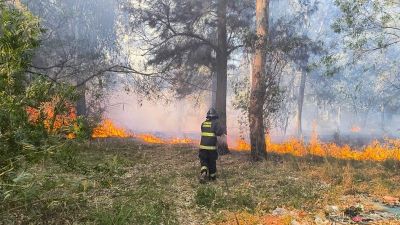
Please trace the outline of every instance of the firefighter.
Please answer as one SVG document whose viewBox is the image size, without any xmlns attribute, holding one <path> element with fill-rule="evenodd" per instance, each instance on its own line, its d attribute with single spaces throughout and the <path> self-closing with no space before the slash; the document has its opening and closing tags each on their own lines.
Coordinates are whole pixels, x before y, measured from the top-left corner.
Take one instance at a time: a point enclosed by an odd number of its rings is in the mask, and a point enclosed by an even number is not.
<svg viewBox="0 0 400 225">
<path fill-rule="evenodd" d="M 224 129 L 220 124 L 218 120 L 218 115 L 215 109 L 211 108 L 207 113 L 206 120 L 202 123 L 201 128 L 201 139 L 199 153 L 199 157 L 201 166 L 200 177 L 200 183 L 204 183 L 208 180 L 215 181 L 216 179 L 216 160 L 218 159 L 217 144 L 217 136 L 220 136 L 224 134 Z"/>
</svg>

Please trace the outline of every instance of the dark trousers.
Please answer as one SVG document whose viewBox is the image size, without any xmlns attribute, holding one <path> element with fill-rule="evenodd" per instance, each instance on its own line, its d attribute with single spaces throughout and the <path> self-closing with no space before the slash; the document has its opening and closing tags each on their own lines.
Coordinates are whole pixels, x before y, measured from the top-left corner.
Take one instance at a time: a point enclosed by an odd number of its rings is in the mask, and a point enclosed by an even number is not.
<svg viewBox="0 0 400 225">
<path fill-rule="evenodd" d="M 200 149 L 199 152 L 199 157 L 201 165 L 202 168 L 207 167 L 210 175 L 215 174 L 217 170 L 216 165 L 216 161 L 218 158 L 218 154 L 217 150 L 204 150 Z"/>
</svg>

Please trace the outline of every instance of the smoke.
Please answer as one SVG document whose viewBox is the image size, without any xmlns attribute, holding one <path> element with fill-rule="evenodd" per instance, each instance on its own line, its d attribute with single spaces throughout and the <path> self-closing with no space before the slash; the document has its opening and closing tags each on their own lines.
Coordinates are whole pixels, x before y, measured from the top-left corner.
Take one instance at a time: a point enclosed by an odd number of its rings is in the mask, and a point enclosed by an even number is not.
<svg viewBox="0 0 400 225">
<path fill-rule="evenodd" d="M 200 137 L 200 129 L 201 123 L 205 120 L 206 114 L 211 104 L 211 93 L 206 93 L 201 99 L 200 103 L 195 103 L 192 98 L 177 100 L 167 103 L 162 103 L 154 101 L 145 101 L 133 93 L 128 93 L 122 91 L 115 91 L 109 98 L 106 108 L 105 118 L 109 118 L 117 124 L 130 130 L 135 133 L 150 133 L 166 137 L 187 137 L 197 139 Z M 227 110 L 228 130 L 229 138 L 235 140 L 244 134 L 248 132 L 242 128 L 238 122 L 242 114 L 233 108 L 228 102 Z"/>
<path fill-rule="evenodd" d="M 391 89 L 387 89 L 386 83 L 399 82 L 396 73 L 378 75 L 379 69 L 365 71 L 363 66 L 372 64 L 380 66 L 385 64 L 385 57 L 378 62 L 376 55 L 372 55 L 363 60 L 364 65 L 353 68 L 348 68 L 340 74 L 336 74 L 332 77 L 326 77 L 321 70 L 316 70 L 308 74 L 306 87 L 302 127 L 305 138 L 310 137 L 313 129 L 313 122 L 317 124 L 317 132 L 326 139 L 332 139 L 338 135 L 347 136 L 366 135 L 374 137 L 391 136 L 398 136 L 399 122 L 398 110 L 400 103 L 396 102 L 397 97 Z M 123 29 L 130 19 L 119 9 L 115 0 L 90 1 L 82 0 L 56 1 L 43 1 L 25 0 L 29 7 L 43 19 L 44 25 L 53 26 L 56 32 L 51 32 L 45 37 L 61 36 L 66 38 L 58 38 L 70 43 L 68 30 L 75 30 L 78 34 L 81 27 L 86 27 L 85 37 L 100 46 L 105 41 L 107 48 L 114 47 L 121 51 L 116 62 L 127 62 L 134 68 L 141 70 L 145 60 L 140 49 L 140 42 L 130 39 L 130 35 Z M 148 101 L 133 93 L 127 93 L 117 86 L 107 97 L 106 112 L 104 117 L 112 119 L 115 123 L 137 133 L 155 133 L 161 135 L 199 138 L 200 127 L 211 104 L 211 93 L 205 91 L 198 102 L 194 101 L 192 97 L 172 101 L 168 104 L 152 101 Z M 337 38 L 330 27 L 338 13 L 338 9 L 334 7 L 332 1 L 322 1 L 317 5 L 318 10 L 313 11 L 306 15 L 309 24 L 303 27 L 302 33 L 311 37 L 326 42 L 326 46 L 337 46 Z M 285 131 L 280 127 L 274 128 L 271 133 L 277 140 L 278 136 L 284 139 L 296 135 L 296 106 L 300 73 L 294 71 L 299 69 L 293 66 L 285 71 L 283 81 L 290 83 L 285 90 L 288 115 L 288 125 Z M 239 123 L 245 116 L 238 110 L 232 109 L 232 93 L 229 89 L 227 107 L 228 135 L 232 140 L 241 137 L 248 138 L 248 125 Z M 302 12 L 302 7 L 289 1 L 271 1 L 271 25 L 281 17 L 288 17 L 297 12 Z M 52 39 L 42 43 L 48 45 L 43 54 L 44 58 L 48 59 L 47 55 L 61 55 L 54 50 L 58 46 L 58 51 L 63 52 L 65 48 L 61 48 L 59 43 L 51 43 Z M 71 46 L 75 52 L 81 48 L 86 51 L 91 47 L 82 43 Z M 230 71 L 230 80 L 233 74 L 242 78 L 249 75 L 250 71 L 244 71 L 239 74 L 235 71 Z M 243 53 L 239 51 L 231 57 L 231 61 L 240 60 L 245 57 Z M 68 3 L 74 3 L 80 11 L 76 13 L 75 8 L 64 9 Z M 87 26 L 82 20 L 88 16 L 91 23 Z M 289 5 L 294 8 L 293 12 L 287 12 Z M 118 81 L 113 75 L 107 80 Z M 393 58 L 393 53 L 388 53 L 388 57 Z M 335 47 L 334 51 L 343 50 Z M 109 54 L 109 58 L 117 56 Z M 56 12 L 53 7 L 58 5 Z M 398 69 L 397 63 L 393 68 Z M 82 41 L 75 38 L 75 42 Z M 311 59 L 319 58 L 315 56 Z"/>
<path fill-rule="evenodd" d="M 110 96 L 109 105 L 106 109 L 106 117 L 111 119 L 121 125 L 134 132 L 145 133 L 160 133 L 179 136 L 192 135 L 198 133 L 201 122 L 203 122 L 205 114 L 208 111 L 207 104 L 195 105 L 190 103 L 190 99 L 177 100 L 170 103 L 161 103 L 153 101 L 144 101 L 134 94 L 130 93 L 131 94 L 120 91 Z"/>
</svg>

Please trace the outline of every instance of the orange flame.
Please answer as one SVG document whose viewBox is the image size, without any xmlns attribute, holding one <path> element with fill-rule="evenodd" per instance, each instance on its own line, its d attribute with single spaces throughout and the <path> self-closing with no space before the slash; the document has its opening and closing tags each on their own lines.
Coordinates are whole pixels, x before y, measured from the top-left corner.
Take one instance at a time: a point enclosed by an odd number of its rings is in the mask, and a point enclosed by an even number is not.
<svg viewBox="0 0 400 225">
<path fill-rule="evenodd" d="M 70 103 L 61 103 L 60 98 L 54 97 L 51 101 L 47 102 L 43 102 L 38 108 L 28 107 L 26 109 L 28 116 L 29 123 L 36 124 L 42 121 L 45 128 L 51 133 L 57 133 L 63 130 L 61 128 L 67 127 L 75 123 L 77 117 L 75 107 Z M 64 104 L 62 106 L 67 108 L 67 112 L 63 114 L 55 114 L 56 108 L 58 104 Z M 66 137 L 69 138 L 73 138 L 75 134 L 67 134 Z"/>
<path fill-rule="evenodd" d="M 318 139 L 316 123 L 313 127 L 312 137 L 309 143 L 305 143 L 303 140 L 292 138 L 282 143 L 273 143 L 269 134 L 267 134 L 265 142 L 268 152 L 279 154 L 289 154 L 300 157 L 310 155 L 324 157 L 331 157 L 340 159 L 355 160 L 359 160 L 382 161 L 390 159 L 396 160 L 400 160 L 400 140 L 396 139 L 387 139 L 383 142 L 374 141 L 364 148 L 362 149 L 352 149 L 349 145 L 342 146 L 332 143 L 323 143 Z M 129 137 L 134 137 L 144 141 L 144 142 L 156 144 L 197 144 L 199 140 L 195 140 L 187 138 L 179 138 L 165 139 L 149 134 L 142 134 L 134 135 L 130 134 L 123 129 L 114 125 L 111 120 L 107 119 L 98 127 L 94 131 L 92 136 L 101 138 L 108 137 L 120 137 L 124 138 Z M 246 151 L 250 150 L 250 144 L 243 139 L 238 139 L 233 149 Z"/>
<path fill-rule="evenodd" d="M 145 142 L 149 143 L 158 144 L 171 144 L 175 145 L 180 144 L 194 144 L 198 142 L 198 141 L 188 138 L 180 138 L 164 139 L 157 137 L 151 134 L 138 134 L 140 135 L 136 135 L 135 137 L 140 139 Z"/>
<path fill-rule="evenodd" d="M 242 139 L 238 139 L 236 144 L 236 148 L 234 149 L 241 150 L 249 150 L 251 149 L 250 144 L 245 141 L 245 140 L 241 138 Z"/>
<path fill-rule="evenodd" d="M 166 142 L 163 140 L 162 139 L 150 134 L 141 134 L 136 136 L 134 137 L 136 137 L 144 141 L 144 142 L 158 144 L 163 144 Z"/>
<path fill-rule="evenodd" d="M 198 142 L 198 141 L 192 139 L 186 138 L 181 138 L 163 139 L 155 136 L 151 134 L 136 134 L 138 135 L 131 134 L 124 129 L 122 128 L 117 127 L 110 119 L 105 119 L 100 125 L 93 130 L 92 138 L 100 138 L 117 137 L 124 138 L 133 137 L 141 140 L 147 143 L 158 144 L 194 144 Z"/>
<path fill-rule="evenodd" d="M 98 138 L 117 137 L 126 138 L 132 136 L 122 128 L 120 128 L 113 124 L 113 122 L 109 119 L 105 119 L 102 123 L 102 124 L 97 127 L 93 130 L 92 137 L 94 138 Z"/>
<path fill-rule="evenodd" d="M 269 134 L 266 137 L 266 146 L 268 152 L 279 154 L 289 154 L 300 157 L 310 155 L 324 157 L 331 157 L 340 159 L 351 160 L 385 161 L 386 160 L 400 160 L 400 140 L 394 139 L 385 139 L 385 142 L 374 141 L 362 149 L 354 149 L 347 145 L 343 146 L 340 146 L 334 143 L 323 143 L 318 140 L 312 138 L 309 144 L 304 143 L 304 141 L 294 138 L 292 138 L 282 143 L 272 143 Z M 243 140 L 238 140 L 236 147 L 237 150 L 246 151 L 250 150 L 250 145 Z"/>
</svg>

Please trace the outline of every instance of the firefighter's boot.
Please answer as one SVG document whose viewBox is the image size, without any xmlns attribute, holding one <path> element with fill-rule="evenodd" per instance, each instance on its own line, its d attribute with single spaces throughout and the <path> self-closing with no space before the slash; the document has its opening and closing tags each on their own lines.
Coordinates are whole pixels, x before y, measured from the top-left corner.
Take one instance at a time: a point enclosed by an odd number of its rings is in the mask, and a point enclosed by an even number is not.
<svg viewBox="0 0 400 225">
<path fill-rule="evenodd" d="M 216 181 L 216 173 L 211 174 L 209 176 L 209 180 L 212 181 Z"/>
<path fill-rule="evenodd" d="M 208 180 L 208 168 L 206 167 L 202 167 L 200 174 L 199 180 L 200 184 L 201 182 L 202 184 L 207 182 Z"/>
</svg>

